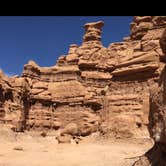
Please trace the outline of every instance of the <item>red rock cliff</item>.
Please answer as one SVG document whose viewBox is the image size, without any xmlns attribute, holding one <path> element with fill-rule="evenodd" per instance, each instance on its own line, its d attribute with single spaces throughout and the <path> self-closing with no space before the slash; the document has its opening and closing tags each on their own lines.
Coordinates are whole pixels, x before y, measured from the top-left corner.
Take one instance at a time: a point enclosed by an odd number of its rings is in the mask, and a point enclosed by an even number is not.
<svg viewBox="0 0 166 166">
<path fill-rule="evenodd" d="M 63 129 L 69 124 L 74 123 L 77 129 L 76 135 L 88 135 L 93 132 L 98 131 L 104 134 L 108 134 L 117 138 L 124 137 L 134 137 L 147 136 L 147 130 L 149 107 L 149 90 L 156 82 L 163 67 L 159 60 L 163 55 L 160 47 L 159 40 L 166 25 L 166 16 L 135 16 L 131 25 L 131 36 L 124 38 L 124 42 L 115 43 L 111 43 L 107 49 L 101 44 L 101 34 L 104 23 L 101 21 L 85 24 L 85 34 L 83 38 L 83 42 L 81 46 L 72 44 L 69 49 L 68 55 L 59 57 L 56 65 L 51 67 L 41 67 L 32 61 L 25 65 L 21 78 L 17 77 L 8 78 L 2 74 L 0 80 L 0 122 L 4 124 L 10 124 L 14 130 L 56 130 Z"/>
</svg>

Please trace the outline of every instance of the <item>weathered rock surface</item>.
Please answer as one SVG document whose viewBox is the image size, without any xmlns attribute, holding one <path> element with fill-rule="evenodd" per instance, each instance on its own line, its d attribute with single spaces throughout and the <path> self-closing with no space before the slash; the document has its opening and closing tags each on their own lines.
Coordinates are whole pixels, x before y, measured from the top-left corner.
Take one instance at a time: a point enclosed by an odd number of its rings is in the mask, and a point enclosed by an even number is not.
<svg viewBox="0 0 166 166">
<path fill-rule="evenodd" d="M 20 78 L 16 76 L 17 77 L 12 77 L 10 78 L 4 75 L 2 71 L 0 73 L 0 123 L 8 126 L 15 131 L 21 131 L 25 129 L 26 125 L 27 112 L 29 107 L 28 102 L 28 94 L 30 89 L 29 86 L 28 80 L 25 78 L 20 77 Z"/>
<path fill-rule="evenodd" d="M 154 140 L 155 143 L 153 147 L 133 165 L 138 166 L 165 166 L 166 164 L 166 117 L 166 73 L 166 69 L 165 66 L 161 73 L 159 81 L 157 86 L 154 86 L 151 91 L 150 98 L 150 106 L 149 119 L 149 123 L 148 127 L 149 129 L 150 135 Z M 161 47 L 165 56 L 166 42 L 166 30 L 165 30 L 161 39 L 160 40 Z"/>
<path fill-rule="evenodd" d="M 166 23 L 166 17 L 164 16 L 135 16 L 134 18 L 134 22 L 132 22 L 130 26 L 131 26 L 131 38 L 133 39 L 140 40 L 147 32 L 149 30 L 158 28 L 159 26 L 161 27 L 165 27 Z"/>
<path fill-rule="evenodd" d="M 159 42 L 162 50 L 164 54 L 165 57 L 166 55 L 166 31 L 165 29 L 162 35 L 162 37 Z"/>
<path fill-rule="evenodd" d="M 85 136 L 97 131 L 119 138 L 128 137 L 143 137 L 148 135 L 147 129 L 149 108 L 149 97 L 151 85 L 156 85 L 163 67 L 159 60 L 164 57 L 160 46 L 159 41 L 166 25 L 165 22 L 166 16 L 138 16 L 133 19 L 131 26 L 131 34 L 123 42 L 111 43 L 107 48 L 103 46 L 101 40 L 102 28 L 105 24 L 101 21 L 85 24 L 85 33 L 82 45 L 71 44 L 69 50 L 68 55 L 64 55 L 60 56 L 55 66 L 47 67 L 41 67 L 33 61 L 29 61 L 24 67 L 21 77 L 13 77 L 9 78 L 2 73 L 0 75 L 0 123 L 11 126 L 15 131 L 28 130 L 54 130 L 69 131 L 68 126 L 73 123 L 78 127 L 74 133 L 66 133 L 72 135 Z M 68 140 L 68 136 L 64 136 L 64 139 Z"/>
</svg>

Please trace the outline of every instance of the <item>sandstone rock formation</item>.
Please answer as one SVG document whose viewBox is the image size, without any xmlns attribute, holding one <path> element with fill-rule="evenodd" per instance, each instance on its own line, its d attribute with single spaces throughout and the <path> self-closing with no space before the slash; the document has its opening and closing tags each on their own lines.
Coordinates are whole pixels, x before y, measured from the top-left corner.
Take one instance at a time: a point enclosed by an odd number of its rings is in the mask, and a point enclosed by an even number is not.
<svg viewBox="0 0 166 166">
<path fill-rule="evenodd" d="M 15 131 L 22 131 L 25 129 L 26 125 L 27 113 L 29 109 L 28 101 L 29 85 L 27 79 L 22 77 L 12 77 L 10 78 L 4 75 L 4 74 L 1 70 L 0 75 L 0 123 L 5 125 L 8 126 Z"/>
<path fill-rule="evenodd" d="M 158 86 L 154 87 L 153 88 L 151 92 L 150 99 L 150 104 L 149 123 L 149 129 L 150 135 L 154 140 L 154 145 L 145 155 L 141 157 L 139 161 L 138 161 L 133 165 L 138 166 L 165 166 L 166 164 L 166 117 L 166 91 L 165 87 L 166 83 L 166 77 L 165 79 L 166 73 L 166 69 L 165 66 L 161 73 L 159 81 Z M 160 42 L 162 50 L 166 57 L 165 51 L 166 49 L 166 28 L 160 40 Z"/>
<path fill-rule="evenodd" d="M 159 27 L 165 27 L 166 21 L 166 20 L 165 16 L 136 16 L 134 17 L 134 21 L 135 22 L 131 23 L 131 38 L 134 39 L 138 40 L 142 38 L 147 32 L 148 30 L 155 29 Z"/>
<path fill-rule="evenodd" d="M 166 25 L 166 16 L 143 16 L 145 17 L 136 16 L 131 24 L 131 36 L 124 38 L 124 42 L 112 43 L 107 48 L 102 45 L 101 38 L 102 27 L 105 24 L 101 21 L 85 24 L 85 33 L 82 45 L 71 44 L 67 55 L 60 56 L 55 66 L 49 67 L 41 67 L 33 61 L 29 61 L 24 67 L 21 77 L 8 77 L 1 73 L 0 82 L 0 122 L 4 125 L 11 125 L 15 131 L 31 130 L 44 131 L 58 130 L 65 131 L 69 124 L 75 124 L 77 129 L 74 135 L 81 136 L 85 136 L 97 131 L 99 131 L 103 134 L 108 134 L 116 138 L 131 137 L 136 137 L 147 136 L 147 130 L 149 107 L 149 90 L 151 86 L 157 84 L 163 66 L 160 62 L 160 57 L 164 57 L 160 46 L 159 41 Z M 63 139 L 69 138 L 67 135 Z"/>
</svg>

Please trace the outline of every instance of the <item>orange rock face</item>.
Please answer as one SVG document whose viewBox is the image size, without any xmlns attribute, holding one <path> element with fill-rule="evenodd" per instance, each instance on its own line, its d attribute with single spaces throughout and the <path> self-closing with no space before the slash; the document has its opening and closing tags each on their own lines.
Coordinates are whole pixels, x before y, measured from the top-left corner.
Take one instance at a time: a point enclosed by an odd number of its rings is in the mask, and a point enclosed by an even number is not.
<svg viewBox="0 0 166 166">
<path fill-rule="evenodd" d="M 23 130 L 64 130 L 70 124 L 74 123 L 77 127 L 77 131 L 74 135 L 80 135 L 85 136 L 97 131 L 119 138 L 128 137 L 139 137 L 148 135 L 147 129 L 149 108 L 149 90 L 151 86 L 157 84 L 156 82 L 159 78 L 163 66 L 159 58 L 163 56 L 159 41 L 166 25 L 165 22 L 166 17 L 158 16 L 146 16 L 142 17 L 138 16 L 133 19 L 131 26 L 131 35 L 122 42 L 116 43 L 111 43 L 108 48 L 104 47 L 101 42 L 102 27 L 105 24 L 101 21 L 85 24 L 85 33 L 82 45 L 78 46 L 74 44 L 70 45 L 68 55 L 59 57 L 56 65 L 51 67 L 41 67 L 32 61 L 25 65 L 21 78 L 17 77 L 9 78 L 1 74 L 0 81 L 0 123 L 10 125 L 18 131 Z"/>
<path fill-rule="evenodd" d="M 150 134 L 151 138 L 153 138 L 155 143 L 154 142 L 154 146 L 147 152 L 137 161 L 135 162 L 134 166 L 149 166 L 153 165 L 158 166 L 165 166 L 166 164 L 166 156 L 165 158 L 166 152 L 166 101 L 166 91 L 165 87 L 166 83 L 166 68 L 164 67 L 160 75 L 160 78 L 157 85 L 151 88 L 150 99 L 150 103 L 149 122 L 148 127 Z M 160 40 L 160 44 L 165 57 L 166 43 L 166 28 Z"/>
</svg>

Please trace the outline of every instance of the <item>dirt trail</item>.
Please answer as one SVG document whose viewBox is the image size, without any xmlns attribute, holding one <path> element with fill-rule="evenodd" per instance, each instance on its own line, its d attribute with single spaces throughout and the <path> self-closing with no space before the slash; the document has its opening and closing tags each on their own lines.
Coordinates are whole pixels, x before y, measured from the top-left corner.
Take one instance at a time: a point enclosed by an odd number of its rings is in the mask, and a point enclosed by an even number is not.
<svg viewBox="0 0 166 166">
<path fill-rule="evenodd" d="M 145 152 L 152 146 L 152 142 L 147 140 L 135 141 L 110 141 L 106 140 L 90 141 L 84 141 L 79 144 L 58 144 L 55 139 L 56 138 L 51 137 L 42 138 L 38 139 L 27 138 L 23 140 L 12 141 L 4 140 L 0 142 L 0 166 L 131 166 L 134 161 L 141 155 Z M 21 147 L 24 149 L 17 150 Z"/>
</svg>

